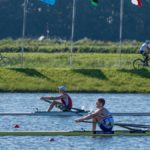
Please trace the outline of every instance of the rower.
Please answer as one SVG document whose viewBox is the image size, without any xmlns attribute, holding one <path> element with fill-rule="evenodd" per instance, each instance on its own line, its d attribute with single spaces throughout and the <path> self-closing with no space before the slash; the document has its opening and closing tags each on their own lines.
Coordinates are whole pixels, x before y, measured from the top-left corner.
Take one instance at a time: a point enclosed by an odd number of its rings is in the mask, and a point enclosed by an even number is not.
<svg viewBox="0 0 150 150">
<path fill-rule="evenodd" d="M 112 132 L 113 126 L 114 123 L 113 118 L 110 112 L 104 107 L 105 103 L 105 99 L 101 98 L 99 98 L 96 102 L 96 108 L 97 108 L 94 112 L 90 114 L 74 120 L 76 121 L 74 122 L 82 122 L 86 120 L 92 119 L 93 120 L 92 123 L 92 129 L 93 133 L 96 133 L 96 124 L 97 122 L 100 128 L 103 132 Z"/>
<path fill-rule="evenodd" d="M 59 92 L 61 95 L 57 97 L 41 97 L 41 100 L 53 100 L 53 101 L 49 107 L 48 110 L 49 113 L 53 108 L 55 106 L 60 109 L 64 111 L 70 111 L 72 107 L 72 101 L 71 97 L 67 94 L 66 89 L 66 87 L 64 86 L 60 86 L 58 87 L 59 91 Z"/>
</svg>

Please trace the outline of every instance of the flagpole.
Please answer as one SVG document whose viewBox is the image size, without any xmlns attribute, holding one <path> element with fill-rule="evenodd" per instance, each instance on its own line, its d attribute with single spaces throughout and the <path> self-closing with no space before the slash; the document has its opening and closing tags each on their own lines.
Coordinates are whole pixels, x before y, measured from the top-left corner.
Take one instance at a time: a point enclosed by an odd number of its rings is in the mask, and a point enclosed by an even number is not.
<svg viewBox="0 0 150 150">
<path fill-rule="evenodd" d="M 121 59 L 122 45 L 122 39 L 123 25 L 123 12 L 124 0 L 120 0 L 120 23 L 119 36 L 119 65 L 121 68 Z"/>
<path fill-rule="evenodd" d="M 21 66 L 24 67 L 24 50 L 25 42 L 24 44 L 25 39 L 26 25 L 27 9 L 27 6 L 28 0 L 24 0 L 23 9 L 23 22 L 22 35 L 22 42 L 21 55 Z"/>
<path fill-rule="evenodd" d="M 73 4 L 72 17 L 72 23 L 71 36 L 71 40 L 70 53 L 70 65 L 72 65 L 72 58 L 73 48 L 74 34 L 75 20 L 76 4 L 76 0 L 73 0 Z"/>
</svg>

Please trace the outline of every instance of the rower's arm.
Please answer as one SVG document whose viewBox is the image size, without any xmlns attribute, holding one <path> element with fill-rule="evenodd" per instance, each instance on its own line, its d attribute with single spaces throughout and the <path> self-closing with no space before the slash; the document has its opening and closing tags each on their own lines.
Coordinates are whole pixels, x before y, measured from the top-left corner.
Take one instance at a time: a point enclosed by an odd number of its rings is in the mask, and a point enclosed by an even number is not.
<svg viewBox="0 0 150 150">
<path fill-rule="evenodd" d="M 63 94 L 62 96 L 54 97 L 41 97 L 41 99 L 46 100 L 59 100 L 64 97 Z"/>
<path fill-rule="evenodd" d="M 64 97 L 62 94 L 61 96 L 55 97 L 51 97 L 51 100 L 60 100 L 61 98 L 65 98 Z"/>
<path fill-rule="evenodd" d="M 88 115 L 75 120 L 77 122 L 81 122 L 85 120 L 91 119 L 99 114 L 100 110 L 99 110 L 95 111 L 95 112 Z"/>
</svg>

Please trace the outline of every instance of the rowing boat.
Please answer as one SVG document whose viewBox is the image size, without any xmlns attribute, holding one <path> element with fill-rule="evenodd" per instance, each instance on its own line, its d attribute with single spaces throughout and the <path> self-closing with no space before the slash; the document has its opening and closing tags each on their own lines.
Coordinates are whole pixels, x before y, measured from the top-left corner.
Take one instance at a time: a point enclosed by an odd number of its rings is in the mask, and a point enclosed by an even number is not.
<svg viewBox="0 0 150 150">
<path fill-rule="evenodd" d="M 30 116 L 81 116 L 85 115 L 89 113 L 89 111 L 81 111 L 83 112 L 77 111 L 64 112 L 62 111 L 53 111 L 49 112 L 45 111 L 37 111 L 35 112 L 2 112 L 1 111 L 0 116 L 23 116 L 21 115 Z M 121 113 L 117 112 L 119 113 L 112 113 L 113 116 L 150 116 L 150 113 L 149 112 L 141 113 L 136 113 L 130 112 L 132 113 L 128 112 L 130 113 Z"/>
<path fill-rule="evenodd" d="M 133 132 L 125 130 L 119 130 L 121 131 L 117 130 L 119 131 L 114 131 L 114 133 L 105 133 L 101 131 L 97 131 L 97 132 L 98 133 L 94 134 L 90 131 L 0 131 L 0 136 L 98 136 L 102 137 L 113 136 L 150 136 L 150 131 L 145 131 Z"/>
<path fill-rule="evenodd" d="M 88 114 L 89 111 L 80 112 L 74 111 L 67 112 L 59 111 L 53 111 L 49 112 L 45 111 L 38 111 L 34 112 L 11 112 L 13 113 L 9 112 L 2 112 L 1 111 L 0 116 L 24 116 L 22 115 L 27 116 L 82 116 Z"/>
</svg>

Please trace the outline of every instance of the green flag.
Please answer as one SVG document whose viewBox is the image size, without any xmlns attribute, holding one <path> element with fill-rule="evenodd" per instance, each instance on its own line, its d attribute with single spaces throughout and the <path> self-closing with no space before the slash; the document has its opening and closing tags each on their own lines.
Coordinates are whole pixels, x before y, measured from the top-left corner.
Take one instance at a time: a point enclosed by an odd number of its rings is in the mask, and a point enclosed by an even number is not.
<svg viewBox="0 0 150 150">
<path fill-rule="evenodd" d="M 98 6 L 98 0 L 91 0 L 91 4 L 94 6 Z"/>
</svg>

